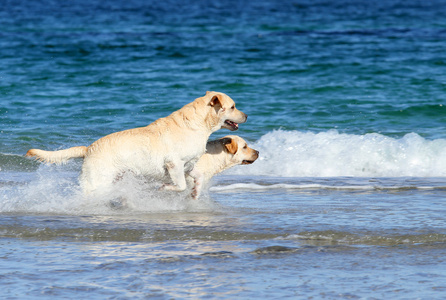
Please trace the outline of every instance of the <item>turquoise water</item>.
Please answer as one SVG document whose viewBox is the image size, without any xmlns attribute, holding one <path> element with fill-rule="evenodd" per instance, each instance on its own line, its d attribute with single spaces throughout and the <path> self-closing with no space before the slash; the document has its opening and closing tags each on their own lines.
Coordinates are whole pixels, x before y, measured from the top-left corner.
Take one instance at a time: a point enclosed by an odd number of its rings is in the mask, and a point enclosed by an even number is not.
<svg viewBox="0 0 446 300">
<path fill-rule="evenodd" d="M 443 96 L 446 90 L 446 3 L 442 1 L 292 1 L 193 1 L 69 1 L 34 1 L 6 1 L 0 6 L 0 245 L 0 295 L 11 299 L 85 296 L 91 299 L 142 298 L 238 298 L 409 299 L 440 299 L 446 296 L 446 229 L 445 225 L 446 155 L 446 109 Z M 253 165 L 236 167 L 215 178 L 211 187 L 197 203 L 188 202 L 184 194 L 162 194 L 135 180 L 120 187 L 130 200 L 128 209 L 112 208 L 106 200 L 88 201 L 81 196 L 77 180 L 82 161 L 75 160 L 63 166 L 46 166 L 22 157 L 31 148 L 54 150 L 89 144 L 108 133 L 146 125 L 203 95 L 208 90 L 224 92 L 235 100 L 238 108 L 250 116 L 237 133 L 261 154 Z M 210 137 L 217 138 L 230 133 L 222 129 Z"/>
</svg>

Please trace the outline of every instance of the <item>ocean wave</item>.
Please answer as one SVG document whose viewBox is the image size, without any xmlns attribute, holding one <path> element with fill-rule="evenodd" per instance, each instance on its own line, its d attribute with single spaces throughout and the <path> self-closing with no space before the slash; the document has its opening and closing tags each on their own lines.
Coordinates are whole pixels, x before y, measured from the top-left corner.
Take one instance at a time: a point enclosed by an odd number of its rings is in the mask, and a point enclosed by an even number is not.
<svg viewBox="0 0 446 300">
<path fill-rule="evenodd" d="M 328 190 L 351 191 L 392 191 L 415 190 L 446 190 L 446 185 L 440 186 L 430 185 L 432 186 L 403 185 L 398 185 L 392 186 L 364 184 L 365 185 L 352 185 L 308 184 L 267 184 L 245 183 L 235 183 L 237 184 L 219 185 L 213 186 L 208 189 L 212 192 L 228 192 L 240 190 L 251 191 L 262 191 L 285 190 Z"/>
<path fill-rule="evenodd" d="M 400 138 L 395 138 L 376 133 L 360 135 L 340 133 L 336 129 L 318 133 L 295 131 L 275 130 L 267 133 L 254 143 L 250 143 L 251 147 L 260 151 L 260 157 L 254 164 L 247 166 L 238 166 L 229 170 L 224 174 L 258 176 L 293 177 L 338 177 L 343 176 L 364 177 L 446 177 L 446 139 L 429 140 L 416 133 L 410 133 Z M 0 153 L 0 171 L 36 171 L 40 164 L 21 155 Z M 64 169 L 79 169 L 81 161 L 73 160 L 73 163 L 63 166 Z"/>
<path fill-rule="evenodd" d="M 377 133 L 371 133 L 362 135 L 346 134 L 334 130 L 318 133 L 294 131 L 275 130 L 264 135 L 254 143 L 250 143 L 251 147 L 260 151 L 260 157 L 254 164 L 247 166 L 241 166 L 228 170 L 226 174 L 289 177 L 333 177 L 342 176 L 365 177 L 442 177 L 446 176 L 446 139 L 428 140 L 415 133 L 410 133 L 401 138 L 393 138 Z"/>
<path fill-rule="evenodd" d="M 181 229 L 166 229 L 158 227 L 155 229 L 127 226 L 123 228 L 119 226 L 102 228 L 93 226 L 80 225 L 73 228 L 61 222 L 45 222 L 45 227 L 40 222 L 29 224 L 0 224 L 0 238 L 31 238 L 37 240 L 78 240 L 118 242 L 162 242 L 174 240 L 181 241 L 207 241 L 212 240 L 216 241 L 271 240 L 275 241 L 277 245 L 257 248 L 248 253 L 257 255 L 274 254 L 291 254 L 295 252 L 312 251 L 336 251 L 349 249 L 335 247 L 363 246 L 394 246 L 403 245 L 407 247 L 436 247 L 443 249 L 446 242 L 446 234 L 429 232 L 422 230 L 416 234 L 408 233 L 396 233 L 392 234 L 376 231 L 360 232 L 327 230 L 323 231 L 305 231 L 287 234 L 272 232 L 250 232 L 226 229 L 210 229 L 202 228 L 198 230 L 195 226 Z M 204 252 L 202 256 L 220 256 L 229 257 L 236 254 L 229 252 Z M 299 243 L 299 247 L 291 247 L 279 245 L 284 241 L 295 241 Z"/>
<path fill-rule="evenodd" d="M 303 232 L 296 234 L 289 235 L 284 239 L 299 240 L 304 244 L 313 245 L 372 245 L 385 246 L 408 245 L 422 246 L 427 245 L 437 245 L 442 248 L 446 240 L 446 234 L 427 232 L 421 232 L 418 234 L 399 234 L 391 235 L 378 232 L 370 232 L 366 234 L 347 232 L 333 231 L 329 231 L 309 232 Z"/>
<path fill-rule="evenodd" d="M 254 193 L 258 192 L 263 193 L 282 191 L 291 192 L 307 192 L 311 191 L 344 192 L 366 193 L 373 192 L 397 192 L 412 191 L 416 192 L 433 191 L 442 191 L 446 190 L 446 181 L 444 177 L 283 177 L 228 175 L 221 175 L 214 178 L 212 186 L 208 190 L 213 193 L 224 193 L 243 192 Z"/>
</svg>

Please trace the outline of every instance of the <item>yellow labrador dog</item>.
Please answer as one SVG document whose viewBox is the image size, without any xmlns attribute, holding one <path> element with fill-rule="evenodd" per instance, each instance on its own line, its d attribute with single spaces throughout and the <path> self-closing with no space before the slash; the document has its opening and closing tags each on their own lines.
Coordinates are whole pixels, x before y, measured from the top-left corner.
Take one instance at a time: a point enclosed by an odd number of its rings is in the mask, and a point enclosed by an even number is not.
<svg viewBox="0 0 446 300">
<path fill-rule="evenodd" d="M 198 162 L 195 164 L 194 171 L 195 175 L 194 182 L 194 187 L 192 193 L 192 197 L 196 200 L 199 196 L 203 186 L 207 185 L 207 184 L 213 176 L 236 165 L 245 164 L 251 164 L 259 157 L 259 152 L 249 147 L 244 139 L 238 136 L 230 135 L 217 140 L 207 142 L 206 153 L 202 155 Z"/>
<path fill-rule="evenodd" d="M 193 178 L 197 176 L 193 169 L 194 165 L 205 151 L 208 138 L 214 132 L 222 128 L 226 128 L 233 131 L 238 129 L 238 124 L 246 122 L 247 118 L 246 114 L 236 109 L 234 101 L 224 93 L 214 92 L 207 92 L 205 96 L 199 98 L 168 116 L 160 119 L 145 127 L 131 129 L 110 134 L 96 141 L 88 147 L 80 146 L 58 151 L 45 151 L 37 149 L 32 149 L 27 152 L 26 156 L 35 158 L 43 162 L 61 164 L 72 158 L 84 158 L 81 174 L 79 178 L 81 187 L 85 194 L 108 192 L 115 180 L 117 180 L 127 172 L 161 180 L 165 183 L 163 189 L 182 192 L 187 186 L 185 177 L 188 171 Z"/>
</svg>

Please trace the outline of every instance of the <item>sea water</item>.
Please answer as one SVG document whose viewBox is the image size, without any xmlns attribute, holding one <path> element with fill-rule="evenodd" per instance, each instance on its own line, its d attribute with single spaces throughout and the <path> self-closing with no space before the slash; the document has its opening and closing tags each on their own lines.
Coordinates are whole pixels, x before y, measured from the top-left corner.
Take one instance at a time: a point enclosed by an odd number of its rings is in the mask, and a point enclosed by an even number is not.
<svg viewBox="0 0 446 300">
<path fill-rule="evenodd" d="M 242 299 L 443 299 L 446 295 L 446 132 L 445 128 L 446 4 L 442 1 L 238 1 L 70 1 L 7 1 L 0 5 L 0 297 L 7 299 L 87 298 L 92 299 L 185 299 L 189 298 Z M 152 184 L 133 177 L 120 182 L 116 190 L 128 200 L 125 206 L 116 205 L 107 197 L 90 199 L 83 196 L 77 179 L 83 161 L 75 159 L 62 166 L 45 165 L 23 157 L 29 148 L 56 150 L 88 144 L 112 132 L 144 126 L 205 94 L 206 90 L 222 91 L 234 99 L 239 109 L 250 116 L 236 133 L 247 140 L 261 155 L 253 165 L 235 167 L 214 178 L 198 201 L 191 201 L 186 193 L 159 192 Z M 211 140 L 231 133 L 226 129 L 212 134 Z"/>
</svg>

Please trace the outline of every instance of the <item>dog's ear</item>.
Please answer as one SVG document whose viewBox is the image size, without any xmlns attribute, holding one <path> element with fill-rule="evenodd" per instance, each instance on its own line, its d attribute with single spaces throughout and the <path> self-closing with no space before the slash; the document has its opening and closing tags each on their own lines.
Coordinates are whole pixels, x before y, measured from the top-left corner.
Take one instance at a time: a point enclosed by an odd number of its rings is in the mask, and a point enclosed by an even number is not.
<svg viewBox="0 0 446 300">
<path fill-rule="evenodd" d="M 223 144 L 228 152 L 232 154 L 234 154 L 236 153 L 238 149 L 238 145 L 236 141 L 235 140 L 228 137 L 221 139 Z"/>
<path fill-rule="evenodd" d="M 221 108 L 222 104 L 221 99 L 220 100 L 220 95 L 216 95 L 214 96 L 213 96 L 209 103 L 210 106 L 215 107 L 220 106 Z"/>
</svg>

